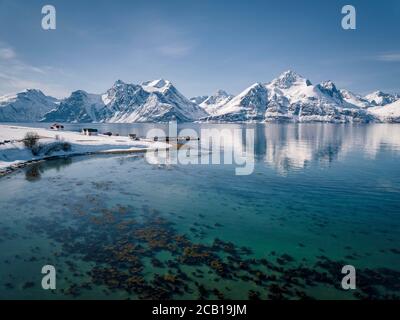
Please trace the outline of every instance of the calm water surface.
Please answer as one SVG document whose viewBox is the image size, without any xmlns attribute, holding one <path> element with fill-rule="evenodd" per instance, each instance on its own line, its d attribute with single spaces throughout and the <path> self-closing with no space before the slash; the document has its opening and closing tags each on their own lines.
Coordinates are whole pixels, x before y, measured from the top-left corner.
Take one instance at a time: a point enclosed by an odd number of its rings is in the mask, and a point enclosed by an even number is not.
<svg viewBox="0 0 400 320">
<path fill-rule="evenodd" d="M 362 125 L 358 126 L 321 124 L 271 125 L 226 125 L 227 128 L 254 128 L 256 138 L 256 163 L 254 173 L 248 176 L 236 176 L 234 165 L 151 165 L 141 156 L 120 156 L 86 157 L 54 161 L 32 166 L 0 180 L 0 298 L 73 299 L 85 298 L 114 299 L 199 299 L 295 299 L 312 298 L 325 299 L 400 298 L 400 125 Z M 57 290 L 51 292 L 41 289 L 41 267 L 48 264 L 55 265 L 57 272 Z M 348 292 L 341 289 L 341 267 L 352 264 L 357 270 L 357 290 Z M 155 125 L 104 125 L 98 125 L 100 130 L 143 135 Z M 221 125 L 181 125 L 195 129 L 214 127 L 221 129 Z M 81 125 L 67 125 L 68 130 L 80 130 Z"/>
</svg>

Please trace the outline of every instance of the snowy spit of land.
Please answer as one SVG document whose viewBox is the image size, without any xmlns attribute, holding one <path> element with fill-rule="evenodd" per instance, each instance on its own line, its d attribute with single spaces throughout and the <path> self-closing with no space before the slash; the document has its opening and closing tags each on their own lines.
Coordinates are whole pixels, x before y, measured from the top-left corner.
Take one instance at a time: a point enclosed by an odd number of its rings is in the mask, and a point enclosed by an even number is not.
<svg viewBox="0 0 400 320">
<path fill-rule="evenodd" d="M 57 131 L 41 128 L 24 127 L 8 125 L 0 125 L 0 173 L 5 172 L 28 162 L 37 161 L 56 156 L 70 156 L 83 154 L 96 153 L 139 152 L 143 152 L 151 150 L 168 148 L 171 146 L 163 142 L 157 142 L 147 139 L 143 139 L 136 141 L 129 137 L 121 136 L 110 136 L 104 135 L 88 136 L 84 135 L 79 132 L 63 131 Z M 31 150 L 25 147 L 23 140 L 28 132 L 36 133 L 40 137 L 39 143 L 46 145 L 58 142 L 67 142 L 71 148 L 67 151 L 59 151 L 55 152 L 50 155 L 41 154 L 34 156 Z"/>
</svg>

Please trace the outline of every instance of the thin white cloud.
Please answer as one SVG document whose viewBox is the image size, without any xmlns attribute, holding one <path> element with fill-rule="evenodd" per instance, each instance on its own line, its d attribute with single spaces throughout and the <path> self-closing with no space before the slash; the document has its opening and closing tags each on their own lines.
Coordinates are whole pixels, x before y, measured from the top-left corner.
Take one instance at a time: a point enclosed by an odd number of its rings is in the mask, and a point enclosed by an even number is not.
<svg viewBox="0 0 400 320">
<path fill-rule="evenodd" d="M 400 53 L 386 53 L 378 56 L 378 60 L 380 61 L 389 62 L 400 62 Z"/>
<path fill-rule="evenodd" d="M 61 97 L 68 94 L 67 90 L 49 81 L 60 73 L 58 70 L 48 66 L 40 67 L 34 66 L 19 59 L 18 55 L 14 49 L 0 41 L 0 95 L 19 92 L 28 88 L 40 89 L 46 93 L 57 97 Z"/>
<path fill-rule="evenodd" d="M 0 48 L 0 59 L 7 60 L 12 59 L 16 57 L 16 55 L 13 49 L 5 47 L 6 48 Z"/>
<path fill-rule="evenodd" d="M 193 36 L 189 32 L 170 21 L 166 21 L 157 17 L 153 17 L 148 19 L 149 22 L 143 27 L 141 33 L 135 35 L 135 46 L 137 41 L 141 41 L 142 47 L 148 49 L 149 52 L 154 52 L 159 55 L 169 58 L 181 58 L 187 56 L 192 53 L 194 48 L 197 46 Z"/>
<path fill-rule="evenodd" d="M 158 48 L 160 53 L 166 56 L 174 58 L 178 58 L 183 57 L 187 55 L 191 52 L 192 48 L 193 47 L 188 45 L 182 44 L 170 44 L 166 45 L 163 45 Z"/>
</svg>

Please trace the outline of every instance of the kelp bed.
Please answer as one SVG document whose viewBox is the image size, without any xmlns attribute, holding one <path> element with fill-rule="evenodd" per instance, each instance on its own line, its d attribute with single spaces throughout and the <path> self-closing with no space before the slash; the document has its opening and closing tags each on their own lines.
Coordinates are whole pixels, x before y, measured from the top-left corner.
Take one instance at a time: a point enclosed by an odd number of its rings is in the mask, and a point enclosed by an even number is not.
<svg viewBox="0 0 400 320">
<path fill-rule="evenodd" d="M 318 291 L 327 288 L 343 292 L 341 286 L 343 261 L 334 261 L 323 255 L 317 256 L 312 264 L 305 259 L 298 261 L 287 253 L 272 252 L 266 257 L 255 257 L 251 248 L 237 246 L 233 243 L 216 238 L 210 243 L 203 243 L 196 241 L 196 228 L 192 228 L 193 234 L 180 234 L 174 224 L 163 217 L 158 211 L 146 206 L 140 209 L 118 205 L 112 208 L 106 208 L 100 197 L 87 195 L 85 204 L 72 205 L 59 214 L 51 217 L 31 217 L 29 223 L 29 231 L 44 234 L 62 248 L 53 255 L 67 268 L 69 276 L 64 278 L 69 285 L 56 291 L 68 298 L 79 298 L 83 292 L 101 288 L 103 294 L 108 297 L 120 297 L 136 299 L 229 299 L 233 298 L 248 299 L 318 299 Z M 360 299 L 400 299 L 400 272 L 386 268 L 376 269 L 367 269 L 357 270 L 357 289 L 351 293 L 351 298 Z M 81 261 L 91 267 L 84 271 L 80 270 Z M 26 283 L 24 289 L 32 287 L 32 283 Z"/>
</svg>

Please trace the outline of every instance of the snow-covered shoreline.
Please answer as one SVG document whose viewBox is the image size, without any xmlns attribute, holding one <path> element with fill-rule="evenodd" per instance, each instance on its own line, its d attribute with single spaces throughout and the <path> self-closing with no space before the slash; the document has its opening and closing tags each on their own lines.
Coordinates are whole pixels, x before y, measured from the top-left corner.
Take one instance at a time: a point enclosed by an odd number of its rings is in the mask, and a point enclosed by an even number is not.
<svg viewBox="0 0 400 320">
<path fill-rule="evenodd" d="M 135 141 L 128 137 L 99 135 L 95 136 L 86 136 L 78 132 L 66 131 L 57 131 L 41 128 L 37 128 L 6 125 L 0 125 L 0 142 L 11 141 L 0 145 L 0 175 L 3 175 L 32 162 L 40 161 L 57 157 L 67 157 L 94 153 L 145 152 L 149 150 L 170 148 L 170 145 L 162 142 L 156 142 L 149 140 L 145 140 Z M 40 138 L 40 143 L 46 144 L 58 141 L 66 142 L 71 145 L 71 151 L 60 151 L 47 155 L 34 156 L 30 150 L 25 147 L 22 141 L 28 132 L 33 132 L 38 134 Z"/>
</svg>

